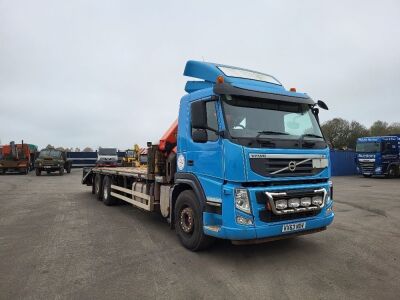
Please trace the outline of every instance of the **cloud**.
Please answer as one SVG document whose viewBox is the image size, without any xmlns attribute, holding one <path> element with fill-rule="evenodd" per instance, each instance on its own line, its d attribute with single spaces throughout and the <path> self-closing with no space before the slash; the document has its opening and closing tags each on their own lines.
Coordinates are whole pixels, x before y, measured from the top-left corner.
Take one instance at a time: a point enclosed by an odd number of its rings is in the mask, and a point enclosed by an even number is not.
<svg viewBox="0 0 400 300">
<path fill-rule="evenodd" d="M 2 1 L 0 5 L 0 138 L 2 143 L 21 139 L 44 146 L 50 143 L 58 146 L 79 147 L 116 146 L 122 149 L 158 139 L 177 116 L 180 98 L 184 95 L 184 84 L 187 79 L 181 76 L 187 59 L 202 59 L 250 68 L 274 75 L 288 87 L 294 86 L 316 99 L 324 99 L 332 109 L 322 114 L 322 121 L 336 116 L 356 120 L 369 126 L 376 118 L 392 122 L 398 121 L 397 87 L 400 77 L 400 41 L 396 37 L 400 35 L 399 3 L 395 1 L 336 1 L 332 2 L 312 1 L 257 1 L 250 3 L 226 1 L 203 1 L 197 5 L 179 1 Z"/>
</svg>

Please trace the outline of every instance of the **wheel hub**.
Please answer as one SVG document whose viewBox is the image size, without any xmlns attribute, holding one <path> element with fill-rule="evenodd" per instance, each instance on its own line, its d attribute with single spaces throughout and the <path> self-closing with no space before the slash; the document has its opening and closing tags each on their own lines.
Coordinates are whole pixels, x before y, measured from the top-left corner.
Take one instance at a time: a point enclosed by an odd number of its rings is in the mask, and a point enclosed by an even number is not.
<svg viewBox="0 0 400 300">
<path fill-rule="evenodd" d="M 190 233 L 193 231 L 194 225 L 193 211 L 191 208 L 187 207 L 181 211 L 180 218 L 180 225 L 182 230 L 186 233 Z"/>
</svg>

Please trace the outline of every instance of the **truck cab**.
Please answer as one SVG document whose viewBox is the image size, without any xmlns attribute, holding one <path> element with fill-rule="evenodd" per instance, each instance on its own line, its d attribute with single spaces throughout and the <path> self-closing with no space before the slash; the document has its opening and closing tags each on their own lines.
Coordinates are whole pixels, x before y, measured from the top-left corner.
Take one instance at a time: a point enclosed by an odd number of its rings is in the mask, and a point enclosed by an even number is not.
<svg viewBox="0 0 400 300">
<path fill-rule="evenodd" d="M 117 166 L 118 162 L 118 158 L 117 149 L 115 148 L 105 148 L 99 147 L 98 151 L 97 152 L 97 157 L 96 166 L 110 166 L 114 167 Z"/>
<path fill-rule="evenodd" d="M 57 172 L 61 176 L 63 175 L 65 169 L 70 174 L 72 166 L 72 161 L 66 157 L 68 152 L 52 148 L 45 148 L 40 151 L 37 158 L 35 162 L 35 170 L 36 176 L 40 176 L 42 171 L 44 171 L 48 174 L 53 172 Z"/>
<path fill-rule="evenodd" d="M 400 173 L 400 158 L 399 154 L 400 150 L 400 135 L 398 136 L 386 136 L 366 137 L 358 138 L 356 146 L 356 162 L 358 171 L 365 177 L 370 177 L 376 175 L 383 175 L 387 177 L 398 177 Z"/>
<path fill-rule="evenodd" d="M 325 229 L 332 221 L 334 217 L 332 206 L 332 184 L 330 180 L 329 151 L 319 126 L 317 105 L 328 109 L 322 101 L 316 103 L 307 94 L 285 89 L 277 79 L 269 75 L 249 70 L 217 64 L 193 61 L 188 61 L 184 74 L 204 81 L 188 81 L 185 88 L 188 94 L 182 98 L 179 112 L 177 142 L 177 171 L 175 175 L 175 191 L 181 185 L 189 184 L 195 192 L 203 210 L 203 228 L 206 235 L 228 239 L 238 243 L 249 241 L 276 238 L 298 233 L 309 233 Z M 181 241 L 185 239 L 185 235 L 192 213 L 177 211 L 174 218 L 179 218 L 175 226 L 182 226 Z"/>
</svg>

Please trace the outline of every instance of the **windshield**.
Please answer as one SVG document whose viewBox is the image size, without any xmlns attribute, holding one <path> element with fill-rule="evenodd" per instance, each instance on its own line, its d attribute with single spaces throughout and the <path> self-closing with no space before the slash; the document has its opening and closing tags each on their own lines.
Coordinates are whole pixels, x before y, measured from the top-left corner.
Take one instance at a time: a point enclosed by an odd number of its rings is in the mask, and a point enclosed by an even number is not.
<svg viewBox="0 0 400 300">
<path fill-rule="evenodd" d="M 311 110 L 309 105 L 303 104 L 262 100 L 258 101 L 254 99 L 238 97 L 232 97 L 232 100 L 227 100 L 223 101 L 223 108 L 225 116 L 226 126 L 232 138 L 242 138 L 265 139 L 271 138 L 275 140 L 283 139 L 288 140 L 312 140 L 323 141 L 323 137 L 317 121 Z"/>
<path fill-rule="evenodd" d="M 45 150 L 41 150 L 39 156 L 40 158 L 47 157 L 57 158 L 61 156 L 61 151 L 51 149 L 47 149 Z"/>
<path fill-rule="evenodd" d="M 117 155 L 117 150 L 114 148 L 100 148 L 98 153 L 100 154 L 98 155 L 102 155 L 115 156 Z"/>
<path fill-rule="evenodd" d="M 133 157 L 134 156 L 134 152 L 132 150 L 128 150 L 127 152 L 126 150 L 126 156 L 129 157 Z"/>
<path fill-rule="evenodd" d="M 371 152 L 369 153 L 374 152 L 372 153 L 380 152 L 380 142 L 358 142 L 356 146 L 356 152 L 364 153 Z"/>
</svg>

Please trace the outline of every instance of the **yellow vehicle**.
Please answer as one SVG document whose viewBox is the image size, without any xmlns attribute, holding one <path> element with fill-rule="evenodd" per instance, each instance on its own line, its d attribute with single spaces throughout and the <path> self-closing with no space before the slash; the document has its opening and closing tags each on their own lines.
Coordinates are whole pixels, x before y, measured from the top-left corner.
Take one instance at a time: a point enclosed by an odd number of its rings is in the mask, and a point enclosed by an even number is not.
<svg viewBox="0 0 400 300">
<path fill-rule="evenodd" d="M 131 166 L 136 167 L 140 166 L 139 157 L 140 148 L 139 147 L 136 143 L 134 146 L 134 149 L 128 149 L 125 151 L 125 155 L 122 160 L 122 165 L 125 166 Z"/>
</svg>

